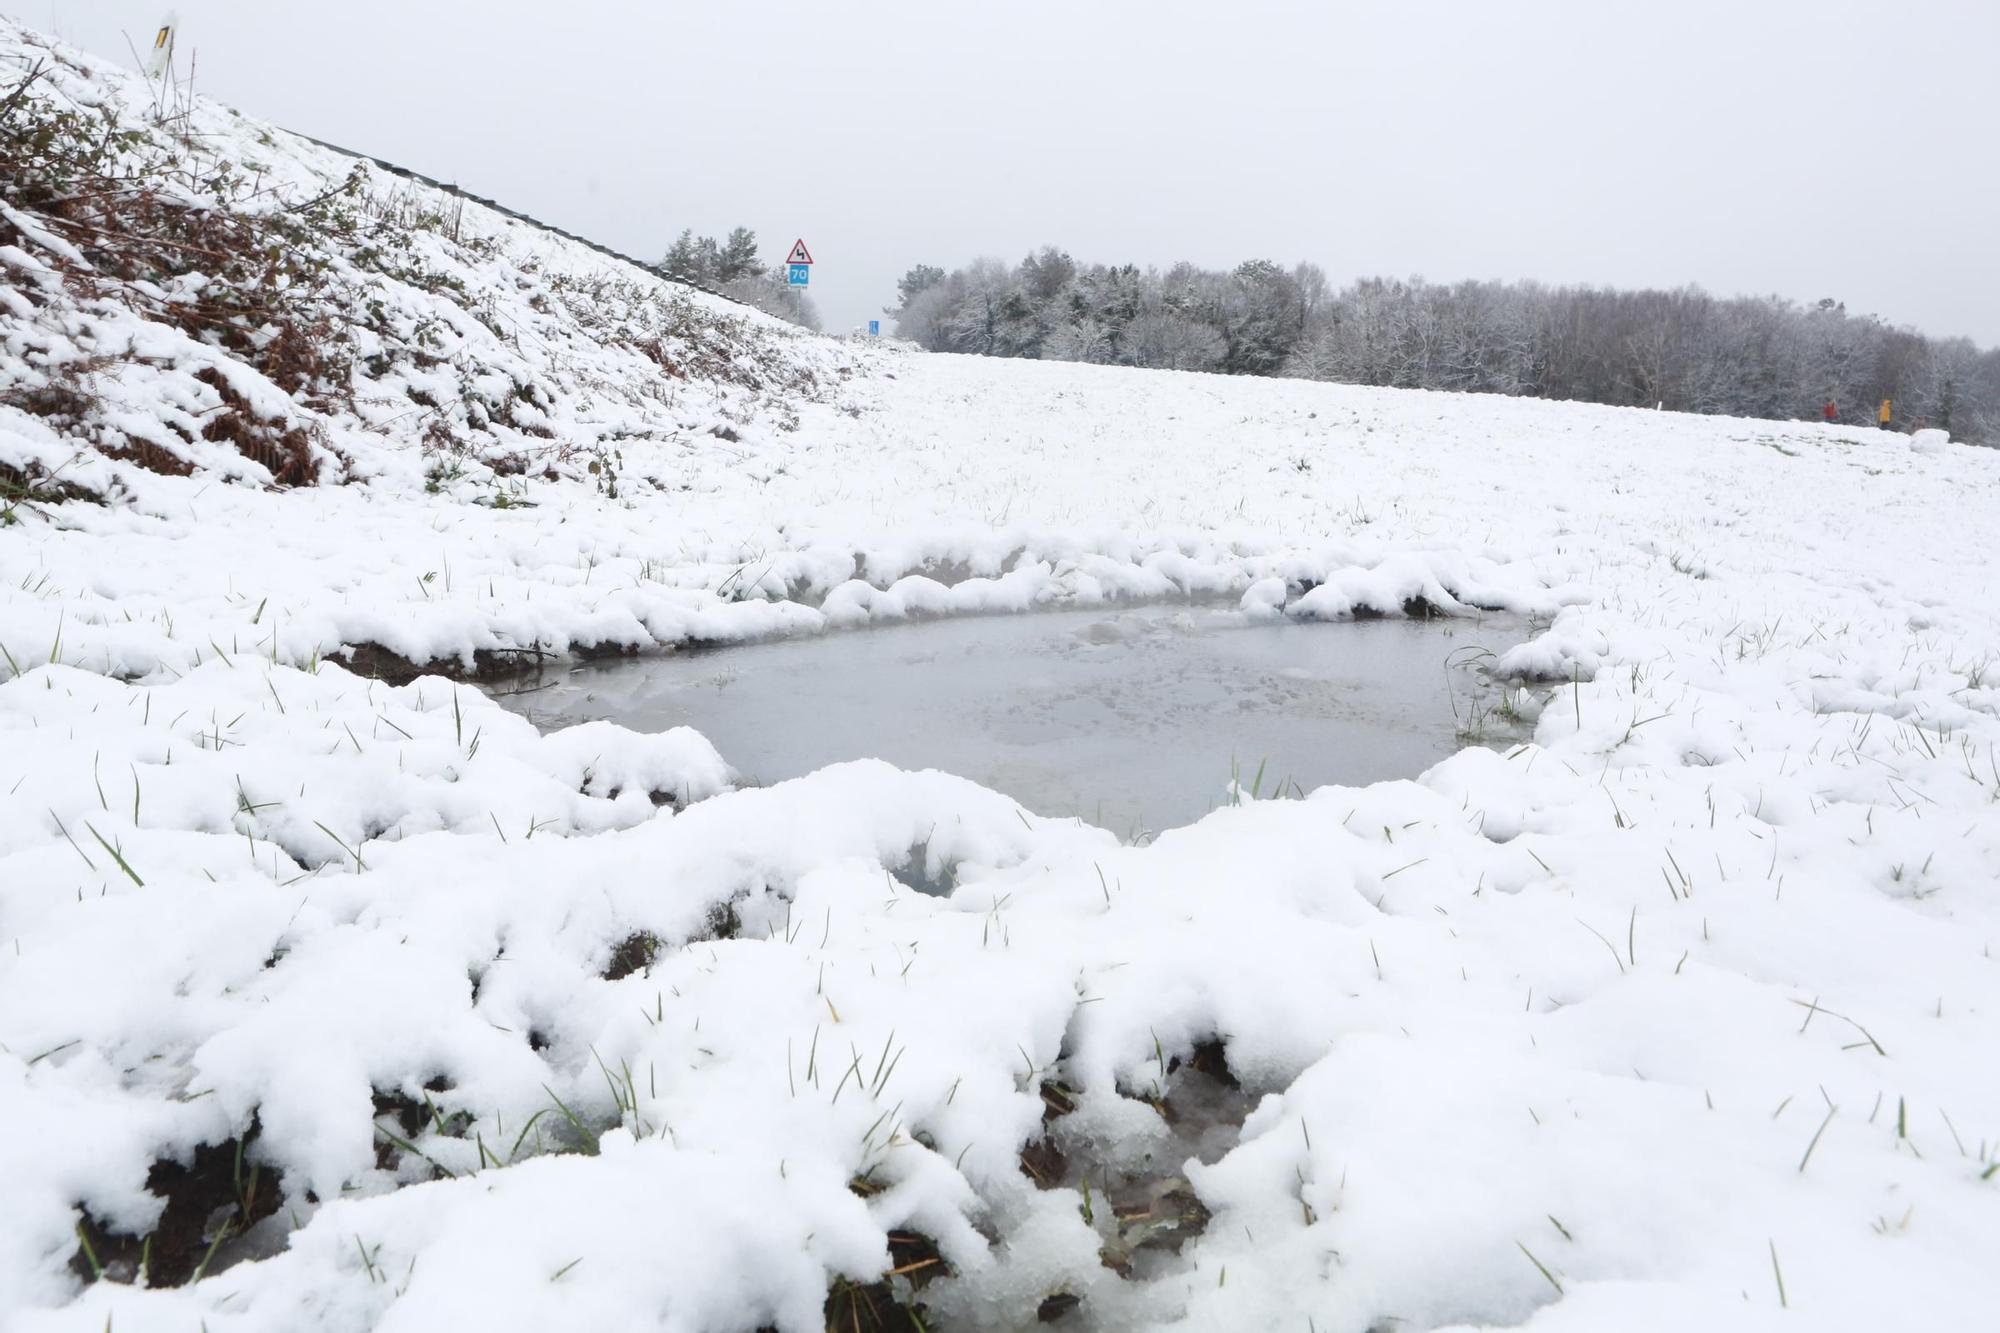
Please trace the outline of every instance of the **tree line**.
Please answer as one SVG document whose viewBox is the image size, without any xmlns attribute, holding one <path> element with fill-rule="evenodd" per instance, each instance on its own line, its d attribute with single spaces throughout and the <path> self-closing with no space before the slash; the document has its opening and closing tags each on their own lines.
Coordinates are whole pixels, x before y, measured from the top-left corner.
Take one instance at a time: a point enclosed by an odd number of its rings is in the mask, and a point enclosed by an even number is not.
<svg viewBox="0 0 2000 1333">
<path fill-rule="evenodd" d="M 1982 351 L 1966 338 L 1930 338 L 1827 299 L 1807 306 L 1776 296 L 1717 298 L 1695 288 L 1633 290 L 1473 281 L 1446 284 L 1372 276 L 1335 290 L 1319 266 L 1252 260 L 1225 272 L 1178 264 L 1166 269 L 1080 264 L 1049 246 L 1013 265 L 985 258 L 955 271 L 917 265 L 899 281 L 895 332 L 931 350 L 1565 399 L 1771 419 L 1821 418 L 1830 403 L 1840 422 L 1873 425 L 1882 399 L 1892 400 L 1895 427 L 1937 426 L 1964 441 L 2000 446 L 2000 349 Z"/>
<path fill-rule="evenodd" d="M 671 276 L 717 290 L 776 317 L 816 330 L 822 327 L 817 307 L 803 289 L 790 287 L 781 266 L 765 264 L 760 258 L 755 230 L 738 226 L 720 240 L 684 229 L 669 248 L 658 266 Z"/>
</svg>

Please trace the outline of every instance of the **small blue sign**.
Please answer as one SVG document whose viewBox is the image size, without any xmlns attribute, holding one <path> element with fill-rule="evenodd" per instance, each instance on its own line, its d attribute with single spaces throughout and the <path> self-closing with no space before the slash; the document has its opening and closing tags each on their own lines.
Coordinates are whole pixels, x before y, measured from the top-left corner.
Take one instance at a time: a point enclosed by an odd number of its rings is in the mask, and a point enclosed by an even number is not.
<svg viewBox="0 0 2000 1333">
<path fill-rule="evenodd" d="M 871 319 L 868 323 L 868 332 L 870 336 L 880 336 L 880 323 L 879 319 Z"/>
<path fill-rule="evenodd" d="M 810 273 L 810 265 L 802 263 L 792 263 L 787 265 L 788 271 L 787 281 L 788 285 L 801 287 L 809 285 Z"/>
</svg>

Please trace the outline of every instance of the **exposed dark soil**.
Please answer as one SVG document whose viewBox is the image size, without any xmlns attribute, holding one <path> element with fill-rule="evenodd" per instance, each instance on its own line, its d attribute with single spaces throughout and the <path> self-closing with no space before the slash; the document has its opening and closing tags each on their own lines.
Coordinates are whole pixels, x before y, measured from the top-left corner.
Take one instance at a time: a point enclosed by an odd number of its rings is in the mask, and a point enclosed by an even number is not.
<svg viewBox="0 0 2000 1333">
<path fill-rule="evenodd" d="M 200 1271 L 204 1276 L 219 1270 L 220 1264 L 203 1262 L 230 1237 L 238 1236 L 277 1211 L 283 1196 L 281 1173 L 256 1162 L 253 1148 L 260 1132 L 255 1120 L 242 1138 L 196 1148 L 189 1163 L 160 1159 L 149 1170 L 146 1189 L 167 1203 L 150 1237 L 111 1231 L 86 1209 L 80 1209 L 79 1246 L 69 1266 L 81 1279 L 135 1282 L 143 1272 L 152 1288 L 184 1285 Z"/>
<path fill-rule="evenodd" d="M 1186 1066 L 1210 1078 L 1229 1090 L 1240 1090 L 1240 1083 L 1228 1068 L 1225 1044 L 1218 1040 L 1209 1040 L 1196 1045 L 1185 1061 Z M 1168 1062 L 1168 1074 L 1173 1074 L 1183 1067 L 1183 1060 L 1177 1056 Z M 1170 1092 L 1168 1103 L 1172 1101 Z"/>
<path fill-rule="evenodd" d="M 486 683 L 510 680 L 535 673 L 541 664 L 554 660 L 556 654 L 541 649 L 479 650 L 474 653 L 473 666 L 468 670 L 459 658 L 442 658 L 419 664 L 378 644 L 364 643 L 347 646 L 345 665 L 355 674 L 379 680 L 394 687 L 404 685 L 424 676 L 437 676 L 470 683 Z"/>
<path fill-rule="evenodd" d="M 889 1232 L 890 1271 L 882 1280 L 862 1285 L 837 1278 L 831 1286 L 823 1310 L 824 1325 L 829 1333 L 930 1333 L 918 1294 L 925 1284 L 950 1272 L 931 1239 L 915 1232 Z M 768 1327 L 757 1333 L 776 1333 Z"/>
<path fill-rule="evenodd" d="M 602 976 L 606 981 L 616 981 L 643 971 L 652 964 L 663 942 L 649 932 L 634 932 L 623 939 L 614 949 Z"/>
<path fill-rule="evenodd" d="M 639 931 L 628 935 L 615 946 L 602 975 L 606 981 L 616 981 L 649 969 L 669 943 L 651 932 Z M 734 900 L 712 905 L 701 928 L 687 938 L 686 945 L 736 938 L 741 930 L 741 922 Z"/>
<path fill-rule="evenodd" d="M 1228 1150 L 1254 1101 L 1230 1070 L 1223 1042 L 1214 1039 L 1196 1045 L 1188 1055 L 1167 1060 L 1164 1093 L 1150 1103 L 1171 1131 L 1171 1141 L 1138 1166 L 1112 1167 L 1066 1139 L 1067 1152 L 1057 1144 L 1057 1122 L 1076 1108 L 1076 1093 L 1057 1081 L 1041 1085 L 1046 1132 L 1021 1150 L 1021 1170 L 1041 1188 L 1067 1187 L 1086 1193 L 1088 1213 L 1105 1239 L 1099 1261 L 1125 1278 L 1142 1278 L 1170 1261 L 1209 1224 L 1210 1214 L 1180 1170 L 1190 1156 L 1211 1162 Z M 1076 1306 L 1074 1298 L 1061 1296 L 1044 1303 L 1045 1319 L 1060 1319 Z"/>
<path fill-rule="evenodd" d="M 435 1100 L 415 1098 L 399 1091 L 386 1092 L 375 1088 L 373 1095 L 373 1114 L 377 1126 L 376 1165 L 381 1170 L 396 1171 L 406 1153 L 404 1147 L 389 1136 L 391 1132 L 405 1144 L 411 1144 L 431 1125 L 448 1134 L 461 1132 L 466 1119 L 461 1112 L 447 1116 L 437 1108 Z M 424 1083 L 425 1093 L 440 1094 L 449 1090 L 450 1084 L 443 1076 L 437 1076 Z M 447 1173 L 433 1162 L 432 1178 L 443 1178 Z"/>
<path fill-rule="evenodd" d="M 1402 613 L 1410 619 L 1426 620 L 1452 618 L 1452 613 L 1446 611 L 1426 598 L 1419 595 L 1405 599 L 1401 605 Z M 1387 619 L 1388 613 L 1374 606 L 1354 606 L 1351 612 L 1352 618 L 1358 621 Z"/>
<path fill-rule="evenodd" d="M 1070 1293 L 1063 1292 L 1050 1295 L 1039 1304 L 1037 1311 L 1037 1320 L 1041 1323 L 1053 1323 L 1058 1321 L 1082 1304 L 1080 1297 Z"/>
<path fill-rule="evenodd" d="M 1044 1136 L 1030 1142 L 1022 1148 L 1019 1157 L 1022 1174 L 1028 1176 L 1041 1189 L 1056 1188 L 1063 1183 L 1068 1172 L 1068 1159 L 1049 1136 Z"/>
</svg>

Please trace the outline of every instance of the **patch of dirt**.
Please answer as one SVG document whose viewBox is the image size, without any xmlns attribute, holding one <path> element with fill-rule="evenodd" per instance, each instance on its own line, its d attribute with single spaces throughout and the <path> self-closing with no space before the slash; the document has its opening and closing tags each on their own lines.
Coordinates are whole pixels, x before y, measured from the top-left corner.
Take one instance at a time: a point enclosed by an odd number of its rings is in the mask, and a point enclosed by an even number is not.
<svg viewBox="0 0 2000 1333">
<path fill-rule="evenodd" d="M 954 867 L 948 864 L 941 867 L 941 877 L 934 878 L 928 873 L 929 843 L 927 838 L 912 845 L 905 861 L 900 865 L 887 868 L 890 875 L 899 883 L 913 891 L 934 897 L 948 897 L 957 887 Z"/>
<path fill-rule="evenodd" d="M 658 937 L 648 932 L 634 932 L 623 939 L 614 949 L 602 976 L 606 981 L 616 981 L 647 970 L 657 955 L 662 943 Z"/>
<path fill-rule="evenodd" d="M 1170 1057 L 1163 1063 L 1163 1087 L 1147 1100 L 1170 1132 L 1167 1141 L 1140 1162 L 1114 1166 L 1069 1135 L 1058 1145 L 1058 1122 L 1077 1108 L 1077 1092 L 1054 1079 L 1040 1086 L 1045 1132 L 1020 1150 L 1021 1171 L 1041 1189 L 1071 1188 L 1083 1195 L 1083 1213 L 1102 1238 L 1100 1263 L 1129 1280 L 1146 1280 L 1171 1271 L 1183 1247 L 1207 1228 L 1211 1215 L 1181 1171 L 1189 1157 L 1213 1163 L 1235 1145 L 1242 1123 L 1256 1103 L 1229 1068 L 1224 1043 L 1213 1039 L 1197 1044 L 1185 1057 Z M 1063 1319 L 1077 1306 L 1074 1300 L 1059 1292 L 1043 1304 L 1045 1322 Z"/>
<path fill-rule="evenodd" d="M 343 646 L 338 659 L 353 673 L 399 687 L 427 675 L 483 686 L 506 685 L 514 688 L 488 692 L 495 695 L 527 693 L 554 683 L 541 678 L 566 657 L 579 660 L 630 659 L 649 653 L 669 654 L 688 650 L 682 645 L 656 645 L 650 648 L 621 644 L 574 644 L 565 652 L 539 647 L 474 650 L 471 668 L 458 657 L 446 657 L 418 663 L 377 643 L 365 642 Z M 681 807 L 678 793 L 650 792 L 649 797 L 655 805 Z"/>
<path fill-rule="evenodd" d="M 950 1273 L 933 1240 L 919 1233 L 898 1231 L 887 1235 L 891 1265 L 884 1277 L 872 1283 L 858 1284 L 837 1277 L 830 1286 L 823 1310 L 824 1324 L 829 1333 L 932 1333 L 919 1294 L 926 1284 Z M 768 1326 L 757 1333 L 776 1333 Z"/>
<path fill-rule="evenodd" d="M 1109 1206 L 1112 1232 L 1100 1250 L 1100 1263 L 1127 1279 L 1137 1277 L 1148 1261 L 1164 1255 L 1178 1256 L 1187 1243 L 1205 1231 L 1212 1215 L 1183 1178 L 1172 1176 L 1159 1179 L 1109 1179 L 1098 1206 Z"/>
<path fill-rule="evenodd" d="M 1170 1076 L 1185 1065 L 1231 1090 L 1240 1090 L 1240 1083 L 1228 1068 L 1226 1048 L 1222 1041 L 1213 1039 L 1196 1044 L 1185 1062 L 1177 1055 L 1167 1063 Z"/>
<path fill-rule="evenodd" d="M 648 931 L 636 931 L 623 938 L 614 948 L 601 976 L 608 981 L 616 981 L 648 970 L 667 947 L 668 941 Z M 737 938 L 743 926 L 734 899 L 712 905 L 701 927 L 691 934 L 684 943 L 689 945 Z"/>
<path fill-rule="evenodd" d="M 111 1231 L 86 1209 L 80 1209 L 79 1246 L 69 1265 L 82 1280 L 136 1281 L 143 1275 L 150 1287 L 174 1287 L 221 1270 L 223 1243 L 276 1213 L 282 1199 L 282 1173 L 256 1161 L 253 1147 L 261 1130 L 254 1119 L 243 1137 L 196 1148 L 189 1163 L 158 1159 L 148 1171 L 146 1190 L 167 1202 L 153 1233 L 144 1237 Z"/>
<path fill-rule="evenodd" d="M 399 1091 L 373 1090 L 373 1113 L 376 1126 L 376 1167 L 384 1171 L 397 1172 L 412 1154 L 430 1165 L 430 1179 L 445 1179 L 450 1173 L 415 1146 L 416 1141 L 428 1128 L 450 1137 L 462 1137 L 471 1118 L 463 1112 L 445 1113 L 431 1094 L 442 1094 L 450 1090 L 450 1083 L 440 1074 L 423 1084 L 424 1097 L 413 1097 Z"/>
<path fill-rule="evenodd" d="M 680 793 L 657 791 L 646 792 L 649 802 L 657 809 L 667 809 L 677 812 L 685 808 L 689 804 Z M 606 799 L 615 801 L 623 795 L 625 788 L 616 788 L 607 793 Z"/>
<path fill-rule="evenodd" d="M 1036 1316 L 1039 1323 L 1048 1324 L 1058 1322 L 1082 1303 L 1081 1297 L 1065 1292 L 1059 1292 L 1049 1296 L 1041 1302 L 1037 1309 Z"/>
<path fill-rule="evenodd" d="M 711 906 L 703 930 L 690 937 L 689 944 L 704 942 L 736 939 L 741 929 L 741 922 L 734 899 Z"/>
<path fill-rule="evenodd" d="M 585 644 L 572 646 L 572 654 L 578 658 L 587 661 L 595 661 L 616 658 L 636 657 L 642 649 L 637 645 L 610 642 L 601 644 Z"/>
<path fill-rule="evenodd" d="M 484 683 L 510 680 L 539 671 L 542 665 L 553 660 L 558 655 L 538 648 L 475 651 L 471 670 L 458 658 L 442 658 L 419 664 L 378 644 L 362 643 L 346 646 L 344 665 L 356 675 L 380 680 L 391 686 L 405 685 L 423 676 L 436 676 L 469 683 Z"/>
<path fill-rule="evenodd" d="M 1068 1173 L 1068 1159 L 1050 1137 L 1045 1135 L 1030 1142 L 1021 1149 L 1019 1156 L 1021 1173 L 1032 1179 L 1039 1189 L 1053 1189 L 1063 1184 Z"/>
</svg>

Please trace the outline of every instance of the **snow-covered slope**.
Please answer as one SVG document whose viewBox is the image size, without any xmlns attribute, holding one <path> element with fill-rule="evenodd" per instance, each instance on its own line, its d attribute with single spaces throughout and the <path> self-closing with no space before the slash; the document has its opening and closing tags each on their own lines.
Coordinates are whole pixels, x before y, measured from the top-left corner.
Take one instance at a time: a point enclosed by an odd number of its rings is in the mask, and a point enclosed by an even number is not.
<svg viewBox="0 0 2000 1333">
<path fill-rule="evenodd" d="M 583 477 L 613 496 L 674 484 L 664 475 L 697 438 L 788 427 L 793 399 L 833 393 L 847 366 L 835 345 L 485 208 L 198 101 L 189 104 L 0 20 L 9 178 L 0 201 L 0 267 L 7 275 L 0 339 L 10 354 L 0 379 L 0 468 L 54 492 L 127 493 L 134 469 L 196 474 L 241 485 L 375 479 L 503 499 L 509 476 Z"/>
<path fill-rule="evenodd" d="M 220 454 L 181 477 L 139 467 L 112 436 L 204 409 L 197 336 L 98 368 L 119 416 L 75 425 L 0 406 L 13 466 L 69 458 L 111 503 L 36 495 L 0 539 L 0 1328 L 273 1330 L 902 1327 L 888 1302 L 922 1306 L 927 1328 L 1439 1329 L 1980 1328 L 2000 1301 L 2000 962 L 1999 455 L 1873 433 L 1517 401 L 909 354 L 809 339 L 690 300 L 787 373 L 745 377 L 727 356 L 667 386 L 573 308 L 536 334 L 561 354 L 461 327 L 438 402 L 498 365 L 546 406 L 548 439 L 466 411 L 456 445 L 371 402 L 416 384 L 411 371 L 362 362 L 352 403 L 278 390 L 325 431 L 323 484 L 284 489 Z M 727 759 L 688 731 L 643 737 L 603 723 L 542 737 L 468 685 L 429 674 L 394 687 L 348 670 L 480 669 L 528 654 L 841 629 L 888 617 L 1189 596 L 1299 617 L 1504 606 L 1534 619 L 1502 669 L 1533 683 L 1534 743 L 1459 754 L 1414 781 L 1239 804 L 1138 847 L 949 777 L 858 761 L 764 790 L 731 790 Z M 13 310 L 3 374 L 25 383 L 41 347 L 142 321 L 129 304 L 66 288 Z M 435 250 L 468 287 L 505 294 L 526 253 L 634 286 L 654 281 L 496 222 L 496 251 Z M 278 133 L 214 120 L 235 151 L 320 161 Z M 7 260 L 26 290 L 60 257 L 19 223 Z M 622 436 L 618 494 L 561 446 Z M 498 477 L 489 460 L 539 448 L 552 464 Z M 71 95 L 113 95 L 117 80 L 69 71 Z"/>
</svg>

